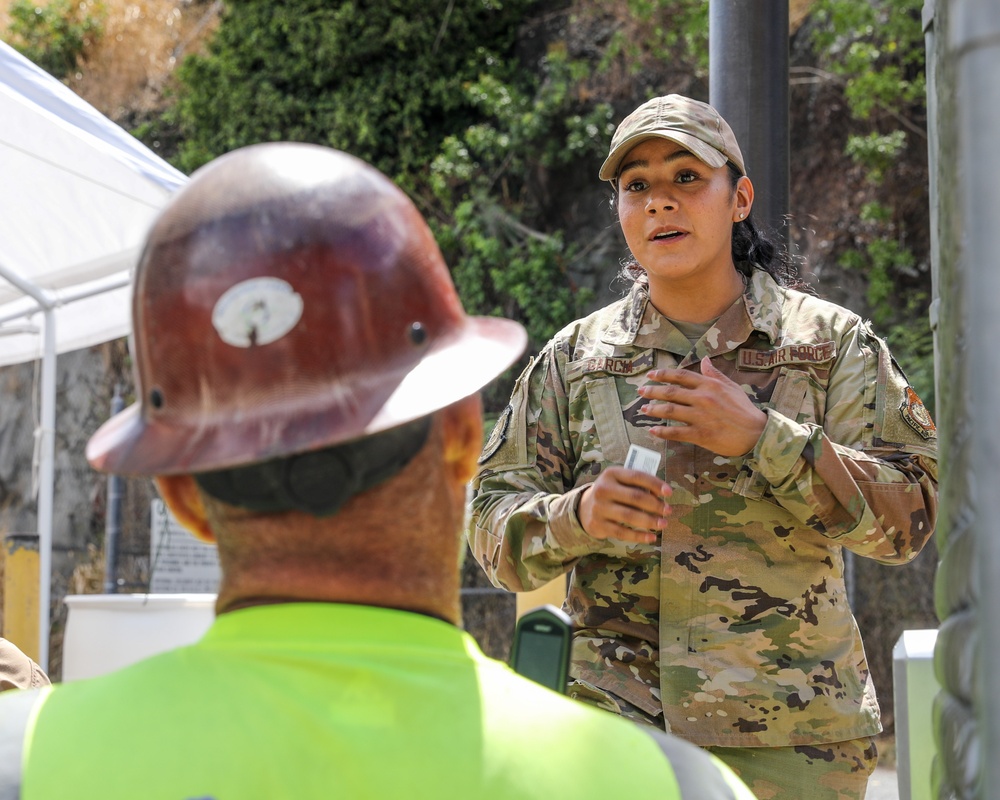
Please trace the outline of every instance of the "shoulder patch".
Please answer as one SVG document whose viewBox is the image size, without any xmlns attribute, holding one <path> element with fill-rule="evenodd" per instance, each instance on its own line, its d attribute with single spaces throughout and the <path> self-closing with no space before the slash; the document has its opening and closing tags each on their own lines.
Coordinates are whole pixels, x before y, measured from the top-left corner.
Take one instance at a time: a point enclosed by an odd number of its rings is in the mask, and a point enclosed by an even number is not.
<svg viewBox="0 0 1000 800">
<path fill-rule="evenodd" d="M 485 464 L 503 445 L 507 440 L 508 431 L 511 419 L 513 415 L 513 404 L 508 404 L 498 418 L 483 449 L 482 453 L 478 461 L 479 466 Z"/>
<path fill-rule="evenodd" d="M 535 462 L 534 451 L 537 423 L 541 408 L 549 362 L 552 357 L 552 350 L 548 345 L 539 356 L 532 357 L 517 380 L 507 406 L 502 410 L 493 427 L 478 461 L 481 470 L 496 470 L 503 471 L 527 467 Z"/>
<path fill-rule="evenodd" d="M 937 438 L 936 427 L 929 413 L 917 394 L 911 387 L 907 386 L 899 410 L 905 422 L 923 438 L 928 440 Z"/>
<path fill-rule="evenodd" d="M 936 456 L 937 432 L 931 416 L 883 341 L 873 336 L 872 341 L 878 360 L 878 369 L 876 383 L 876 400 L 873 432 L 876 446 L 902 446 L 913 452 Z"/>
</svg>

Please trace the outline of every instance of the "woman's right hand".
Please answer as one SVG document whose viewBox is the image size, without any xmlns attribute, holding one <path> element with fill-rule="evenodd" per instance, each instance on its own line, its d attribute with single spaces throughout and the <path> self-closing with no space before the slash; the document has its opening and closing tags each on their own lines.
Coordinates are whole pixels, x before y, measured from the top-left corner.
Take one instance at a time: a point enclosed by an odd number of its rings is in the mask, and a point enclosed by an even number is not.
<svg viewBox="0 0 1000 800">
<path fill-rule="evenodd" d="M 658 534 L 666 525 L 670 507 L 667 501 L 672 492 L 670 485 L 653 476 L 620 466 L 613 466 L 604 469 L 595 482 L 582 493 L 578 509 L 579 521 L 589 536 L 600 540 L 612 538 L 633 543 L 651 544 L 656 541 Z"/>
</svg>

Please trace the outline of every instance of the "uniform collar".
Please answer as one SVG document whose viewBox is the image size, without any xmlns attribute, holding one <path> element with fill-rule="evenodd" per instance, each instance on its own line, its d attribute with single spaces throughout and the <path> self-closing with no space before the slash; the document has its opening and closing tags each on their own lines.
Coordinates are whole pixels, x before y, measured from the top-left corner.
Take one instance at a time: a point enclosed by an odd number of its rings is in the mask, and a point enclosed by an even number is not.
<svg viewBox="0 0 1000 800">
<path fill-rule="evenodd" d="M 698 357 L 729 351 L 744 343 L 755 329 L 766 336 L 773 345 L 779 337 L 783 290 L 769 274 L 762 269 L 754 268 L 747 282 L 744 293 L 717 321 L 706 333 L 696 348 Z M 690 343 L 679 331 L 649 303 L 648 282 L 642 277 L 634 283 L 629 293 L 620 303 L 620 310 L 602 336 L 603 343 L 619 346 L 653 347 L 684 355 L 690 350 Z"/>
<path fill-rule="evenodd" d="M 747 316 L 753 328 L 767 336 L 773 345 L 779 340 L 781 332 L 780 325 L 785 291 L 770 274 L 759 268 L 753 268 L 743 298 Z"/>
</svg>

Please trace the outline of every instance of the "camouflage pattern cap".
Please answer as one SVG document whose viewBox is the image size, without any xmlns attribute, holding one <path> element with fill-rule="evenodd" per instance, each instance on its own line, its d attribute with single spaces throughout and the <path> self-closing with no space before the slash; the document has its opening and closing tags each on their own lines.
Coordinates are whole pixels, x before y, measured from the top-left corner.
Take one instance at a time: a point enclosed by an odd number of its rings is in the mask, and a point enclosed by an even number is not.
<svg viewBox="0 0 1000 800">
<path fill-rule="evenodd" d="M 723 167 L 730 160 L 745 174 L 744 162 L 737 140 L 730 126 L 712 106 L 681 95 L 672 94 L 649 100 L 634 111 L 619 124 L 612 139 L 609 155 L 600 169 L 599 177 L 604 180 L 615 182 L 622 161 L 630 150 L 641 142 L 653 138 L 665 138 L 686 148 L 698 158 L 713 168 Z"/>
</svg>

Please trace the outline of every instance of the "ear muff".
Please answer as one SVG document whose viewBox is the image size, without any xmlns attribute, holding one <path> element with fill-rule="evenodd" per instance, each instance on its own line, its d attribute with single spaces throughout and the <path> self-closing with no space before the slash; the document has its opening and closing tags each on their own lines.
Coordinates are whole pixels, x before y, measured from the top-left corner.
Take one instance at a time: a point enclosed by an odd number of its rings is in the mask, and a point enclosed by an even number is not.
<svg viewBox="0 0 1000 800">
<path fill-rule="evenodd" d="M 432 417 L 425 417 L 408 424 L 361 439 L 322 449 L 242 467 L 196 474 L 194 479 L 207 494 L 227 504 L 257 512 L 268 513 L 296 510 L 320 517 L 332 516 L 352 497 L 387 480 L 402 470 L 425 445 L 430 428 Z"/>
</svg>

